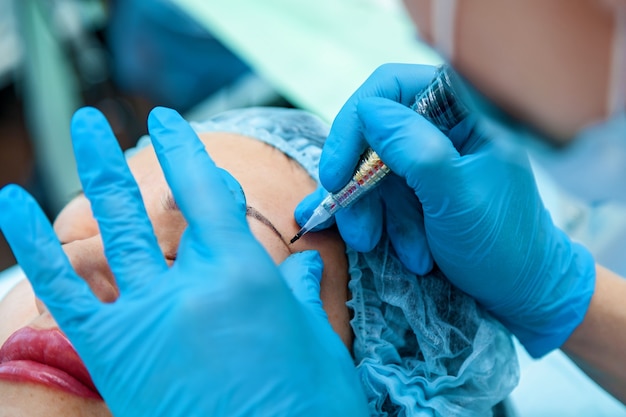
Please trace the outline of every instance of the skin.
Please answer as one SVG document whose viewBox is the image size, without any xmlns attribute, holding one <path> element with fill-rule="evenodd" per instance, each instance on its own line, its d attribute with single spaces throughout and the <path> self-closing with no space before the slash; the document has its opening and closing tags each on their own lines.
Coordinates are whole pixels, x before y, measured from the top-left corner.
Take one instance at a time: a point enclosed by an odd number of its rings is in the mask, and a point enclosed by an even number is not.
<svg viewBox="0 0 626 417">
<path fill-rule="evenodd" d="M 584 126 L 608 116 L 608 93 L 611 45 L 614 27 L 613 9 L 616 5 L 626 7 L 624 0 L 567 0 L 503 2 L 499 0 L 457 1 L 454 34 L 455 49 L 450 59 L 454 67 L 488 97 L 521 120 L 556 138 L 563 144 L 571 142 L 573 135 Z M 623 307 L 623 301 L 626 297 L 626 279 L 596 264 L 596 286 L 590 305 L 583 321 L 561 348 L 569 356 L 595 381 L 626 405 L 626 312 Z M 418 27 L 422 38 L 433 45 L 431 10 L 434 0 L 405 0 L 405 7 Z"/>
<path fill-rule="evenodd" d="M 552 0 L 548 1 L 536 0 L 505 2 L 494 0 L 474 0 L 470 1 L 457 1 L 457 11 L 453 36 L 455 46 L 451 62 L 475 87 L 505 110 L 564 143 L 584 126 L 608 116 L 608 91 L 611 57 L 611 47 L 614 25 L 611 10 L 605 1 L 593 0 Z M 405 0 L 406 8 L 419 29 L 421 37 L 433 44 L 433 29 L 431 19 L 432 0 Z"/>
<path fill-rule="evenodd" d="M 325 262 L 321 286 L 321 298 L 331 324 L 347 346 L 351 347 L 352 335 L 349 325 L 349 313 L 345 303 L 348 298 L 348 276 L 344 245 L 336 232 L 330 231 L 307 234 L 290 247 L 285 243 L 300 229 L 293 218 L 294 207 L 307 195 L 315 190 L 316 184 L 302 167 L 279 151 L 266 144 L 244 136 L 226 133 L 207 133 L 199 135 L 216 164 L 228 171 L 240 182 L 246 196 L 247 205 L 253 207 L 261 216 L 253 212 L 247 216 L 251 231 L 278 265 L 293 252 L 311 249 L 318 250 Z M 97 224 L 92 216 L 88 200 L 82 195 L 72 200 L 60 213 L 54 223 L 54 228 L 69 259 L 79 275 L 85 279 L 94 293 L 103 301 L 112 302 L 117 298 L 118 290 L 105 258 Z M 168 199 L 169 189 L 152 148 L 148 146 L 129 160 L 129 166 L 140 188 L 146 209 L 151 220 L 161 249 L 169 264 L 175 262 L 180 236 L 187 225 L 172 200 Z M 110 416 L 108 409 L 102 401 L 83 399 L 58 390 L 30 383 L 17 383 L 0 380 L 0 416 Z M 36 299 L 28 282 L 24 279 L 0 303 L 0 346 L 17 329 L 27 326 L 39 329 L 58 328 L 45 306 Z M 260 219 L 262 215 L 267 218 L 275 230 Z"/>
</svg>

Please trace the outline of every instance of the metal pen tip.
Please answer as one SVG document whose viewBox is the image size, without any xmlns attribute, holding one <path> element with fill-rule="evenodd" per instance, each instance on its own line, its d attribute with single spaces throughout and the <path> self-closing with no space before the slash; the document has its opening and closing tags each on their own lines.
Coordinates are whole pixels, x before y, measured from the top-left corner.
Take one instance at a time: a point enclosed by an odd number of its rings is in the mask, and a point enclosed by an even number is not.
<svg viewBox="0 0 626 417">
<path fill-rule="evenodd" d="M 303 228 L 290 240 L 290 244 L 292 244 L 303 236 L 305 232 L 306 232 L 304 228 Z"/>
</svg>

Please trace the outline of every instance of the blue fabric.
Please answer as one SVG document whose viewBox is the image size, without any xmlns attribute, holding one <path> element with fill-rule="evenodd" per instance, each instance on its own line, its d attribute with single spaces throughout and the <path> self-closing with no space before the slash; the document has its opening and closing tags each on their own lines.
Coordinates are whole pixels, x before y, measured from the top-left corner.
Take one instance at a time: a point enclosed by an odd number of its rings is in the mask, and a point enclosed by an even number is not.
<svg viewBox="0 0 626 417">
<path fill-rule="evenodd" d="M 351 324 L 355 334 L 354 353 L 358 373 L 368 399 L 371 416 L 490 416 L 492 407 L 507 397 L 519 381 L 519 367 L 510 333 L 470 297 L 450 284 L 439 270 L 435 270 L 424 276 L 417 276 L 406 269 L 399 260 L 388 238 L 384 237 L 371 252 L 364 253 L 348 250 L 351 280 L 349 286 L 353 299 L 347 304 L 355 311 Z"/>
<path fill-rule="evenodd" d="M 450 284 L 437 269 L 424 276 L 416 275 L 405 268 L 399 260 L 387 236 L 383 237 L 371 252 L 361 253 L 348 249 L 351 299 L 347 305 L 355 312 L 351 324 L 355 335 L 354 354 L 357 371 L 368 399 L 371 416 L 489 416 L 494 405 L 505 399 L 518 383 L 520 371 L 510 333 L 470 297 Z M 255 138 L 277 148 L 297 161 L 319 182 L 318 171 L 321 148 L 328 133 L 328 126 L 314 115 L 300 110 L 280 108 L 248 108 L 229 111 L 192 125 L 197 132 L 218 131 L 236 133 Z M 138 144 L 138 148 L 149 145 L 149 137 L 143 137 Z"/>
<path fill-rule="evenodd" d="M 112 54 L 113 75 L 115 80 L 122 89 L 149 99 L 153 104 L 162 105 L 185 111 L 225 86 L 230 84 L 250 71 L 249 67 L 216 39 L 208 31 L 169 0 L 120 0 L 112 3 L 110 20 L 107 30 L 107 38 Z"/>
<path fill-rule="evenodd" d="M 312 114 L 301 110 L 275 107 L 253 107 L 249 108 L 229 110 L 218 114 L 200 123 L 190 123 L 196 132 L 228 132 L 244 135 L 264 142 L 276 148 L 295 160 L 307 171 L 312 178 L 319 182 L 318 171 L 321 149 L 329 130 L 328 126 L 318 117 Z M 131 156 L 138 150 L 150 144 L 150 136 L 142 136 L 135 147 L 126 151 L 127 158 Z"/>
</svg>

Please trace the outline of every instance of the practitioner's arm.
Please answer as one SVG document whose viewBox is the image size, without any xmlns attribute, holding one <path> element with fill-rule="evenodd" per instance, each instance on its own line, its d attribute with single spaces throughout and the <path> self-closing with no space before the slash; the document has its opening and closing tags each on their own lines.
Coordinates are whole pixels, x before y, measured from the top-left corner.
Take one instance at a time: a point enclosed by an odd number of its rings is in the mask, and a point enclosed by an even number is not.
<svg viewBox="0 0 626 417">
<path fill-rule="evenodd" d="M 584 320 L 562 347 L 562 350 L 576 362 L 578 366 L 607 391 L 626 404 L 626 279 L 597 264 L 596 269 L 597 273 L 595 291 Z"/>
</svg>

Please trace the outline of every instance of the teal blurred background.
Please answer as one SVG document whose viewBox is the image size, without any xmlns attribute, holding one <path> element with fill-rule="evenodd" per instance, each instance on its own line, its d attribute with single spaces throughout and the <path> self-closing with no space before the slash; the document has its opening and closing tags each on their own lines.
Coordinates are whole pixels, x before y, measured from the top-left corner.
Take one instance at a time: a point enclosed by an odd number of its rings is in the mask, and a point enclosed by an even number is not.
<svg viewBox="0 0 626 417">
<path fill-rule="evenodd" d="M 145 122 L 148 111 L 156 105 L 168 106 L 185 113 L 204 100 L 217 95 L 252 73 L 249 67 L 226 48 L 205 29 L 172 2 L 159 0 L 0 0 L 0 186 L 10 183 L 20 184 L 35 196 L 51 219 L 79 189 L 69 137 L 69 121 L 75 109 L 87 105 L 98 107 L 107 116 L 123 149 L 133 146 L 137 139 L 146 132 Z M 4 240 L 0 235 L 0 270 L 14 264 L 14 259 Z M 290 105 L 273 92 L 258 103 Z M 225 108 L 249 104 L 245 101 L 229 103 L 222 97 L 220 106 Z"/>
<path fill-rule="evenodd" d="M 263 2 L 248 0 L 0 0 L 0 184 L 17 183 L 28 189 L 38 200 L 51 219 L 79 189 L 69 134 L 69 121 L 75 109 L 87 105 L 98 107 L 107 116 L 122 147 L 129 148 L 144 132 L 147 113 L 155 104 L 175 108 L 189 119 L 199 119 L 223 110 L 256 105 L 269 105 L 304 108 L 331 122 L 342 104 L 376 67 L 386 62 L 439 63 L 439 57 L 416 40 L 416 31 L 406 16 L 399 0 L 267 0 Z M 0 270 L 15 263 L 5 243 L 0 237 Z"/>
</svg>

